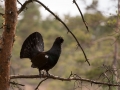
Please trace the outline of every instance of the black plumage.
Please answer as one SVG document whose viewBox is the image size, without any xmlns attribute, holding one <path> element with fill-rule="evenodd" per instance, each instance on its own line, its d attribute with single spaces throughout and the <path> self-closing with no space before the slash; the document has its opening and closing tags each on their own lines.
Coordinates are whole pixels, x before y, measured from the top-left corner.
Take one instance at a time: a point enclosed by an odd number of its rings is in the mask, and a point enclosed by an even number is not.
<svg viewBox="0 0 120 90">
<path fill-rule="evenodd" d="M 27 37 L 27 38 L 23 43 L 20 54 L 20 58 L 28 58 L 30 59 L 32 63 L 31 67 L 36 68 L 38 68 L 41 75 L 41 70 L 45 70 L 47 73 L 48 75 L 48 71 L 55 66 L 60 56 L 61 52 L 61 45 L 63 42 L 64 41 L 62 37 L 57 37 L 54 42 L 53 45 L 50 50 L 49 50 L 45 52 L 44 51 L 44 44 L 43 39 L 41 34 L 37 32 L 32 33 L 30 36 Z"/>
</svg>

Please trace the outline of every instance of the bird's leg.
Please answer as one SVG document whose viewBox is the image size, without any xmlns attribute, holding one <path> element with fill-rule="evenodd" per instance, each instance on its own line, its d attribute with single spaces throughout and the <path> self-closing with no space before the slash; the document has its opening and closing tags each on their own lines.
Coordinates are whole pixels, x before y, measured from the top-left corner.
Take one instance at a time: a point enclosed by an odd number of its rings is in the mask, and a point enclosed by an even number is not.
<svg viewBox="0 0 120 90">
<path fill-rule="evenodd" d="M 49 72 L 47 71 L 49 70 L 46 70 L 47 76 L 50 76 Z"/>
<path fill-rule="evenodd" d="M 42 77 L 41 70 L 39 70 L 39 73 L 41 79 Z"/>
<path fill-rule="evenodd" d="M 44 72 L 46 70 L 43 70 L 42 74 L 45 75 Z"/>
</svg>

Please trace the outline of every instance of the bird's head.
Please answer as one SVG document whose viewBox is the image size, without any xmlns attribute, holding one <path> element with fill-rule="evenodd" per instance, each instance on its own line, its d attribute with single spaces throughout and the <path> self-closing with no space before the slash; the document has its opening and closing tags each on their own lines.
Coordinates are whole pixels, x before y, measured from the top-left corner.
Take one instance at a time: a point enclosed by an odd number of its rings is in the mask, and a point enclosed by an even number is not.
<svg viewBox="0 0 120 90">
<path fill-rule="evenodd" d="M 57 37 L 54 42 L 53 45 L 49 51 L 50 53 L 54 53 L 58 55 L 60 55 L 61 51 L 61 46 L 64 40 L 62 37 Z"/>
<path fill-rule="evenodd" d="M 57 37 L 55 41 L 55 43 L 59 44 L 63 43 L 64 39 L 61 37 Z"/>
</svg>

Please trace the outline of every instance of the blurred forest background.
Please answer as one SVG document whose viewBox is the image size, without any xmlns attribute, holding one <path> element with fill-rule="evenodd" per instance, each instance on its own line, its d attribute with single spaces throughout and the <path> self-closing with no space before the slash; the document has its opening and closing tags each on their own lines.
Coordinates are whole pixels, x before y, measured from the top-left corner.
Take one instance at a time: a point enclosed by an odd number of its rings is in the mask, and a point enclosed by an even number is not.
<svg viewBox="0 0 120 90">
<path fill-rule="evenodd" d="M 86 7 L 87 12 L 83 15 L 87 23 L 89 28 L 89 32 L 87 31 L 80 15 L 78 16 L 70 16 L 69 14 L 65 15 L 64 16 L 63 21 L 67 24 L 71 31 L 75 34 L 83 48 L 88 58 L 91 65 L 91 66 L 88 65 L 81 50 L 81 49 L 78 48 L 76 43 L 72 36 L 68 33 L 65 27 L 51 15 L 50 15 L 43 20 L 42 17 L 41 13 L 38 9 L 42 7 L 36 3 L 32 3 L 28 5 L 26 10 L 18 17 L 18 21 L 16 33 L 16 37 L 13 49 L 11 61 L 11 74 L 17 75 L 21 74 L 28 75 L 32 75 L 39 74 L 37 69 L 33 68 L 31 68 L 31 64 L 30 60 L 26 59 L 21 60 L 19 56 L 20 56 L 20 52 L 21 46 L 23 42 L 26 38 L 30 34 L 36 31 L 41 33 L 43 37 L 45 46 L 45 51 L 51 48 L 52 45 L 54 41 L 57 36 L 62 36 L 65 40 L 62 46 L 62 53 L 60 58 L 56 66 L 51 70 L 50 71 L 51 74 L 61 77 L 65 77 L 65 78 L 69 76 L 71 72 L 78 74 L 81 77 L 90 79 L 104 82 L 104 81 L 108 82 L 109 81 L 105 78 L 105 76 L 101 74 L 106 71 L 105 67 L 110 68 L 113 66 L 115 58 L 117 59 L 117 66 L 120 66 L 119 45 L 120 44 L 119 39 L 119 33 L 117 29 L 117 21 L 118 19 L 116 9 L 116 15 L 114 15 L 110 14 L 109 17 L 104 16 L 101 12 L 96 9 L 97 5 L 97 0 L 93 0 L 93 3 L 89 6 Z M 44 82 L 40 85 L 40 90 L 74 90 L 74 89 L 76 85 L 74 85 L 75 81 L 69 82 L 65 82 L 54 80 L 48 80 Z M 16 81 L 25 85 L 24 90 L 33 90 L 37 85 L 40 81 L 42 79 L 18 79 L 14 81 Z M 106 90 L 109 88 L 107 87 L 101 86 L 101 87 L 97 85 L 92 85 L 88 83 L 84 83 L 80 87 L 75 90 Z M 111 82 L 116 82 L 114 77 L 113 76 L 109 71 L 106 75 L 110 78 Z M 2 26 L 3 20 L 2 16 L 1 18 L 0 16 L 0 26 Z M 115 55 L 116 43 L 117 45 L 117 56 Z M 4 9 L 0 7 L 0 11 L 1 13 Z M 2 34 L 3 30 L 1 28 L 0 30 L 0 34 Z M 114 86 L 111 90 L 115 90 Z M 119 67 L 117 67 L 118 69 L 119 71 Z"/>
</svg>

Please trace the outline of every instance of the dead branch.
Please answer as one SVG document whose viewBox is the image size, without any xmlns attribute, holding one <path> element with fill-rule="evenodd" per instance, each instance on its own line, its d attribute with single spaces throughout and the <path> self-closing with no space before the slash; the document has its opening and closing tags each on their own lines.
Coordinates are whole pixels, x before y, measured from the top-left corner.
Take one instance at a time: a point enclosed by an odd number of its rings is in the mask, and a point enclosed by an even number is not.
<svg viewBox="0 0 120 90">
<path fill-rule="evenodd" d="M 22 8 L 22 3 L 18 0 L 17 1 L 21 6 Z"/>
<path fill-rule="evenodd" d="M 101 77 L 101 76 L 105 77 L 101 80 L 107 79 L 108 83 L 113 83 L 115 81 L 111 80 L 111 77 L 116 76 L 115 72 L 114 74 L 114 68 L 113 67 L 108 65 L 108 66 L 104 64 L 103 64 L 101 68 L 105 71 L 104 72 L 100 74 L 99 78 L 97 79 L 98 81 Z M 117 83 L 116 81 L 115 83 Z"/>
<path fill-rule="evenodd" d="M 105 55 L 107 54 L 103 55 L 95 56 L 89 57 L 89 60 L 93 60 L 99 58 L 107 58 L 112 56 L 114 54 L 110 53 L 109 54 Z M 119 56 L 118 58 L 120 59 Z"/>
<path fill-rule="evenodd" d="M 108 37 L 104 37 L 97 40 L 92 43 L 94 43 L 103 42 L 101 41 L 110 40 L 115 41 L 117 39 L 115 37 L 109 36 Z"/>
<path fill-rule="evenodd" d="M 83 21 L 85 25 L 88 32 L 89 32 L 88 26 L 86 22 L 82 13 L 76 1 L 77 0 L 73 0 L 73 4 L 74 2 L 77 7 L 79 11 Z"/>
<path fill-rule="evenodd" d="M 18 11 L 17 13 L 19 14 L 25 9 L 27 5 L 33 1 L 34 0 L 27 0 L 29 1 L 24 1 L 26 2 L 22 5 L 21 6 L 21 7 Z"/>
<path fill-rule="evenodd" d="M 27 79 L 32 78 L 30 79 L 37 78 L 43 78 L 52 79 L 64 81 L 81 81 L 88 82 L 92 84 L 104 85 L 109 86 L 120 86 L 120 84 L 109 83 L 96 81 L 94 80 L 87 79 L 79 77 L 75 76 L 77 75 L 71 76 L 68 78 L 64 78 L 52 75 L 42 75 L 42 77 L 39 75 L 12 75 L 11 74 L 10 79 L 23 79 L 21 78 Z"/>
<path fill-rule="evenodd" d="M 11 84 L 16 85 L 25 86 L 25 85 L 17 83 L 13 81 L 14 82 L 8 82 Z"/>
</svg>

